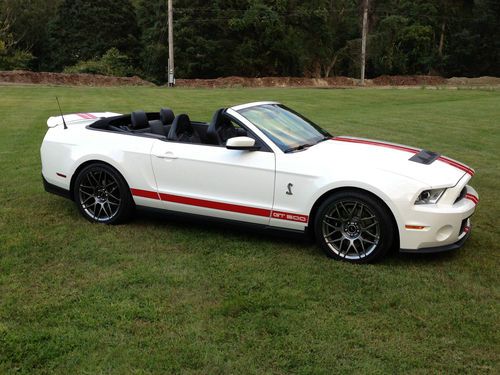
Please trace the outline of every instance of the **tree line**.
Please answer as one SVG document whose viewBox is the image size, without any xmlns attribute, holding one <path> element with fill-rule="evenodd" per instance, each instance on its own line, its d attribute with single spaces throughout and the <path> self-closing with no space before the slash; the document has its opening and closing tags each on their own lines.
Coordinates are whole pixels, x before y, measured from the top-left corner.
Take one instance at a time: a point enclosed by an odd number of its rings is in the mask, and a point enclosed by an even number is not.
<svg viewBox="0 0 500 375">
<path fill-rule="evenodd" d="M 184 78 L 210 78 L 235 75 L 252 77 L 265 76 L 289 76 L 328 77 L 338 75 L 359 77 L 361 44 L 362 0 L 174 0 L 174 24 L 176 76 Z M 0 0 L 0 70 L 25 69 L 44 71 L 86 72 L 113 75 L 137 75 L 158 83 L 167 81 L 167 0 Z M 494 0 L 370 0 L 369 5 L 366 68 L 367 77 L 389 74 L 438 74 L 444 76 L 461 76 L 500 75 L 500 1 Z"/>
</svg>

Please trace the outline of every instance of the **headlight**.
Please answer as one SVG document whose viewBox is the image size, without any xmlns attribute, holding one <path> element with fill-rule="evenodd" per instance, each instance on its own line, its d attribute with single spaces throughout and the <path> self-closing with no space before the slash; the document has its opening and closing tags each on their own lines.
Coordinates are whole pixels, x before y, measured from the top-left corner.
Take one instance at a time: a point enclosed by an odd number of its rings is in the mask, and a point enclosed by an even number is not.
<svg viewBox="0 0 500 375">
<path fill-rule="evenodd" d="M 426 190 L 422 191 L 418 197 L 415 202 L 416 205 L 425 204 L 433 204 L 437 203 L 445 191 L 447 189 L 433 189 L 431 190 Z"/>
</svg>

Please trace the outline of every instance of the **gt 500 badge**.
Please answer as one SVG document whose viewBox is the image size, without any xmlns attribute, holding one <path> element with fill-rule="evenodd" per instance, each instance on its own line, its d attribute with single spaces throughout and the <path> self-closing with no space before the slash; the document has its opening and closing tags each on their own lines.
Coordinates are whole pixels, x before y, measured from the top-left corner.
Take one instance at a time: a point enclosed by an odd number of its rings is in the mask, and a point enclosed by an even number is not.
<svg viewBox="0 0 500 375">
<path fill-rule="evenodd" d="M 308 216 L 304 215 L 294 214 L 283 212 L 273 211 L 272 213 L 272 217 L 277 219 L 284 220 L 306 223 L 308 222 Z"/>
</svg>

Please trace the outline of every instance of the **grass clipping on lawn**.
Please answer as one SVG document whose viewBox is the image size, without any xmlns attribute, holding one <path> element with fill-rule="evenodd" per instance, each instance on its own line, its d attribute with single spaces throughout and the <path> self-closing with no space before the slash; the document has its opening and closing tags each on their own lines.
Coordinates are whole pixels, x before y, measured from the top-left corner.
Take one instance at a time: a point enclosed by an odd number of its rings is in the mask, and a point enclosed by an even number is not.
<svg viewBox="0 0 500 375">
<path fill-rule="evenodd" d="M 499 343 L 498 213 L 500 209 L 500 159 L 499 146 L 500 92 L 473 90 L 388 90 L 230 89 L 213 90 L 146 88 L 31 87 L 0 86 L 0 202 L 0 373 L 228 373 L 393 373 L 397 372 L 434 373 L 498 373 Z M 324 256 L 317 247 L 305 241 L 216 226 L 193 224 L 169 219 L 140 216 L 127 225 L 111 226 L 94 225 L 81 218 L 72 202 L 44 192 L 41 181 L 39 149 L 49 116 L 58 114 L 56 95 L 60 98 L 64 112 L 112 111 L 125 113 L 140 108 L 152 112 L 169 105 L 177 113 L 188 112 L 193 120 L 209 120 L 216 108 L 251 101 L 277 99 L 309 117 L 334 134 L 366 137 L 423 147 L 465 162 L 477 170 L 471 183 L 478 191 L 482 200 L 473 221 L 473 234 L 464 248 L 456 253 L 425 256 L 392 255 L 379 265 L 356 266 L 332 261 Z M 338 160 L 330 161 L 333 169 Z"/>
</svg>

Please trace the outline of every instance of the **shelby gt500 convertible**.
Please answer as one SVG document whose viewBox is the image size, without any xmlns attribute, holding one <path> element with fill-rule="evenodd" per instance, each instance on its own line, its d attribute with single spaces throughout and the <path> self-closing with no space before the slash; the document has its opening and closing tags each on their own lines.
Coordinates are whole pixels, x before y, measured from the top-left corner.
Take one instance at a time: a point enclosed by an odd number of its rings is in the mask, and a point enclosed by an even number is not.
<svg viewBox="0 0 500 375">
<path fill-rule="evenodd" d="M 319 245 L 330 257 L 356 263 L 369 262 L 380 258 L 393 246 L 401 251 L 418 253 L 437 252 L 459 248 L 470 234 L 470 219 L 478 202 L 478 194 L 468 183 L 475 172 L 467 166 L 437 153 L 385 142 L 342 136 L 333 136 L 303 116 L 276 102 L 259 102 L 218 109 L 209 123 L 192 121 L 186 114 L 175 115 L 169 108 L 156 113 L 135 112 L 125 115 L 114 113 L 82 113 L 48 118 L 48 130 L 41 146 L 42 174 L 46 190 L 73 199 L 82 215 L 90 221 L 108 224 L 121 222 L 130 217 L 136 207 L 145 207 L 296 231 L 308 231 L 314 235 Z"/>
</svg>

